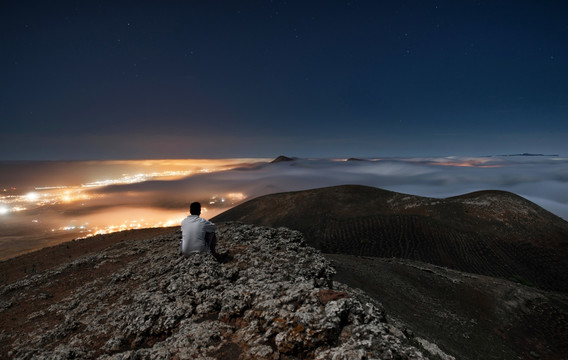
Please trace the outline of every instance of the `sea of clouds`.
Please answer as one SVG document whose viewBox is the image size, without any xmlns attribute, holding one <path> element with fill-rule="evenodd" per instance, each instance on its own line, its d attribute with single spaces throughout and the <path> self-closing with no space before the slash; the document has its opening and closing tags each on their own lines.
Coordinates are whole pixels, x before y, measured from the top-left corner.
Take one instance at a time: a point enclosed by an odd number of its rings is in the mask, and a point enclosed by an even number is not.
<svg viewBox="0 0 568 360">
<path fill-rule="evenodd" d="M 433 158 L 337 159 L 303 159 L 274 163 L 265 162 L 248 164 L 226 171 L 199 174 L 172 181 L 149 181 L 135 184 L 110 186 L 101 191 L 107 194 L 106 200 L 135 205 L 147 204 L 151 206 L 169 208 L 187 205 L 191 201 L 198 200 L 203 201 L 215 194 L 242 193 L 248 199 L 267 194 L 346 184 L 366 185 L 399 192 L 429 197 L 444 198 L 481 190 L 506 190 L 522 196 L 561 217 L 568 220 L 568 158 L 553 156 L 497 156 L 477 158 L 451 157 Z"/>
</svg>

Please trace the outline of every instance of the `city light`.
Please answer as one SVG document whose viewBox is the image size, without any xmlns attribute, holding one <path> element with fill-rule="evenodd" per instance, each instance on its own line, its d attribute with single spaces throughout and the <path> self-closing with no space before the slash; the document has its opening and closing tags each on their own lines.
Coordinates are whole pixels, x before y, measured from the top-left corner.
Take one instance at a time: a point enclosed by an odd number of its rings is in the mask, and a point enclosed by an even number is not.
<svg viewBox="0 0 568 360">
<path fill-rule="evenodd" d="M 235 192 L 233 193 L 229 193 L 225 196 L 228 198 L 232 201 L 241 201 L 245 199 L 246 197 L 247 196 L 243 193 L 239 192 Z"/>
<path fill-rule="evenodd" d="M 25 195 L 26 200 L 31 202 L 36 201 L 39 199 L 40 195 L 36 192 L 31 192 Z"/>
<path fill-rule="evenodd" d="M 445 159 L 435 161 L 431 161 L 426 164 L 431 165 L 438 166 L 461 167 L 466 167 L 489 168 L 493 168 L 501 167 L 505 166 L 501 164 L 496 164 L 490 163 L 491 159 L 482 159 L 478 158 L 472 159 L 461 159 L 443 158 Z"/>
<path fill-rule="evenodd" d="M 68 226 L 60 228 L 59 230 L 69 231 L 79 229 L 81 233 L 87 233 L 81 237 L 86 238 L 98 235 L 107 234 L 115 232 L 146 228 L 156 228 L 176 226 L 180 224 L 184 217 L 182 216 L 176 219 L 170 219 L 163 221 L 152 222 L 142 219 L 128 220 L 119 225 L 115 224 L 102 227 L 88 227 L 87 224 L 79 226 Z"/>
<path fill-rule="evenodd" d="M 129 175 L 125 174 L 121 177 L 116 179 L 108 179 L 91 182 L 80 185 L 85 188 L 102 187 L 112 185 L 118 185 L 138 183 L 158 178 L 163 179 L 173 179 L 180 178 L 191 175 L 194 171 L 168 171 L 145 173 L 141 173 L 133 175 Z"/>
<path fill-rule="evenodd" d="M 3 205 L 0 205 L 0 215 L 4 215 L 9 213 L 10 211 L 11 210 L 7 207 Z"/>
</svg>

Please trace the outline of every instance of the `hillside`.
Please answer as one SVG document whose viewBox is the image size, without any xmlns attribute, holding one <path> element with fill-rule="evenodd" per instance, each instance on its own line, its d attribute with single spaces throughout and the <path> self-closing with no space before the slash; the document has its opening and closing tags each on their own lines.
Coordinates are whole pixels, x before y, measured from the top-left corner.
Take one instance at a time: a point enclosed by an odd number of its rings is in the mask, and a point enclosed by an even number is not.
<svg viewBox="0 0 568 360">
<path fill-rule="evenodd" d="M 307 245 L 300 233 L 283 228 L 275 229 L 231 223 L 219 226 L 219 250 L 225 260 L 221 264 L 202 254 L 186 259 L 177 254 L 180 235 L 178 228 L 133 230 L 65 243 L 28 254 L 0 263 L 0 272 L 7 275 L 0 279 L 0 354 L 17 359 L 87 358 L 116 359 L 132 358 L 281 359 L 374 358 L 494 359 L 507 360 L 526 359 L 561 360 L 568 351 L 568 298 L 563 294 L 548 292 L 504 280 L 466 273 L 414 261 L 335 254 L 322 255 Z"/>
<path fill-rule="evenodd" d="M 346 185 L 302 191 L 267 195 L 246 202 L 215 217 L 214 222 L 235 221 L 273 227 L 284 226 L 301 231 L 311 245 L 327 253 L 359 255 L 387 258 L 393 257 L 415 260 L 467 272 L 504 278 L 550 290 L 568 291 L 568 223 L 533 203 L 515 194 L 499 191 L 483 191 L 445 199 L 428 198 L 397 193 L 365 186 Z"/>
<path fill-rule="evenodd" d="M 331 281 L 335 272 L 326 259 L 316 250 L 306 245 L 300 233 L 286 229 L 273 229 L 234 224 L 218 228 L 219 250 L 225 260 L 220 264 L 207 254 L 197 254 L 187 258 L 178 255 L 180 230 L 166 229 L 158 236 L 136 237 L 144 232 L 130 232 L 133 238 L 115 237 L 117 242 L 75 258 L 23 277 L 15 275 L 0 286 L 0 357 L 18 359 L 68 359 L 72 358 L 129 359 L 338 359 L 369 358 L 423 359 L 430 354 L 423 347 L 449 359 L 427 340 L 412 336 L 405 326 L 394 320 L 388 320 L 381 304 L 360 291 Z M 50 253 L 65 255 L 66 245 L 24 255 L 27 261 L 39 261 Z M 67 244 L 77 252 L 77 243 Z M 78 241 L 88 245 L 92 239 Z"/>
<path fill-rule="evenodd" d="M 325 254 L 337 272 L 335 279 L 352 287 L 359 288 L 382 303 L 388 314 L 399 319 L 415 332 L 416 337 L 424 337 L 458 359 L 498 360 L 511 359 L 533 359 L 564 360 L 568 351 L 568 295 L 545 291 L 502 279 L 461 272 L 416 261 L 392 258 L 387 259 L 336 254 Z"/>
</svg>

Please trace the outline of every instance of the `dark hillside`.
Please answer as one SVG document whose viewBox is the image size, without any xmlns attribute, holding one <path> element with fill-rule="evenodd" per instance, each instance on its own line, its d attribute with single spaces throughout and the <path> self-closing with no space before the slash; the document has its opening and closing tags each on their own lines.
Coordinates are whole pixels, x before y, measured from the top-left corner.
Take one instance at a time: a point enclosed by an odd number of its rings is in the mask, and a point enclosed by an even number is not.
<svg viewBox="0 0 568 360">
<path fill-rule="evenodd" d="M 337 271 L 335 279 L 352 287 L 363 289 L 371 296 L 381 301 L 387 313 L 398 318 L 420 337 L 426 338 L 457 359 L 484 360 L 526 359 L 557 360 L 565 359 L 568 352 L 568 295 L 525 286 L 498 278 L 472 274 L 405 259 L 391 259 L 334 254 L 325 254 Z"/>
<path fill-rule="evenodd" d="M 213 218 L 213 222 L 236 221 L 273 227 L 284 226 L 302 231 L 309 243 L 325 252 L 380 257 L 394 257 L 412 259 L 469 272 L 505 278 L 551 290 L 568 291 L 568 223 L 524 198 L 511 193 L 499 191 L 483 191 L 445 199 L 428 198 L 397 193 L 365 186 L 346 185 L 341 186 L 269 195 L 251 200 Z"/>
</svg>

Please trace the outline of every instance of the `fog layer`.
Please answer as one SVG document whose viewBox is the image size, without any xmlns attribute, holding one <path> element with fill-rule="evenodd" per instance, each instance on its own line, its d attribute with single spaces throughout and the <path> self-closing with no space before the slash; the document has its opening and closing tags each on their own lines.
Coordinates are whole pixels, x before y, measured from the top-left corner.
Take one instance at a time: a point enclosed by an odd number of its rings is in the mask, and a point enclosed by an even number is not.
<svg viewBox="0 0 568 360">
<path fill-rule="evenodd" d="M 557 157 L 507 156 L 503 157 L 464 158 L 422 158 L 351 160 L 321 159 L 296 159 L 292 161 L 275 163 L 260 163 L 252 166 L 205 174 L 200 174 L 173 181 L 151 181 L 127 185 L 110 186 L 102 190 L 107 196 L 105 200 L 139 205 L 144 204 L 166 208 L 187 206 L 190 201 L 199 200 L 203 201 L 214 196 L 224 196 L 231 193 L 241 193 L 248 199 L 271 193 L 347 184 L 356 184 L 372 186 L 394 191 L 416 195 L 441 198 L 459 195 L 478 190 L 506 190 L 522 196 L 568 220 L 568 159 Z"/>
</svg>

